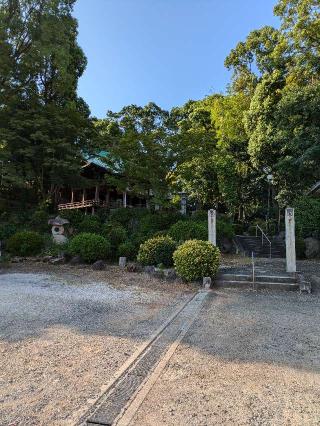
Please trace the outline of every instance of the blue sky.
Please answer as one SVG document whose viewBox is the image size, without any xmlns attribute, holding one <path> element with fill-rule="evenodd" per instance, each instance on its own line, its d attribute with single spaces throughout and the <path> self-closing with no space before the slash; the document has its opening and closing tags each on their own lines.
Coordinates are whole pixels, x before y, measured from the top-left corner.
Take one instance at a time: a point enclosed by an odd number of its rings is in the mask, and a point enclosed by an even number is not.
<svg viewBox="0 0 320 426">
<path fill-rule="evenodd" d="M 118 111 L 125 105 L 134 103 L 140 105 L 153 101 L 165 109 L 185 103 L 188 99 L 200 99 L 209 94 L 224 91 L 230 79 L 230 73 L 224 68 L 224 59 L 237 42 L 243 40 L 250 31 L 265 25 L 278 25 L 278 21 L 273 15 L 273 10 L 276 0 L 76 0 L 75 15 L 79 22 L 79 42 L 88 59 L 88 67 L 79 82 L 79 93 L 90 106 L 92 115 L 103 118 L 108 110 Z"/>
</svg>

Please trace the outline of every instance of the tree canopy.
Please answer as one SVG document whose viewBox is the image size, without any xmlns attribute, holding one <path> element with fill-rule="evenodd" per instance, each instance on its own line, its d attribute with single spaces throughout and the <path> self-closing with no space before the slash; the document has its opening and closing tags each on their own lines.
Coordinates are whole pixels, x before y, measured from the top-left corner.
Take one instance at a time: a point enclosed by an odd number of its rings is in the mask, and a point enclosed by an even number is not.
<svg viewBox="0 0 320 426">
<path fill-rule="evenodd" d="M 109 183 L 122 190 L 129 188 L 134 193 L 143 194 L 154 203 L 165 207 L 174 202 L 181 192 L 187 193 L 189 201 L 199 207 L 216 207 L 241 222 L 255 215 L 264 216 L 270 189 L 267 176 L 272 176 L 272 189 L 276 203 L 272 206 L 278 211 L 306 191 L 320 176 L 320 0 L 279 0 L 273 11 L 280 20 L 279 28 L 265 26 L 252 32 L 235 46 L 225 60 L 226 67 L 234 72 L 226 93 L 210 95 L 200 100 L 192 100 L 167 112 L 153 102 L 144 106 L 126 105 L 118 112 L 108 111 L 104 119 L 91 119 L 89 108 L 77 94 L 77 83 L 86 66 L 86 57 L 77 42 L 77 23 L 72 14 L 75 0 L 0 0 L 0 149 L 1 197 L 8 199 L 15 193 L 38 202 L 53 200 L 61 187 L 79 183 L 81 162 L 85 152 L 104 150 L 108 153 L 105 160 L 112 174 L 107 177 Z"/>
</svg>

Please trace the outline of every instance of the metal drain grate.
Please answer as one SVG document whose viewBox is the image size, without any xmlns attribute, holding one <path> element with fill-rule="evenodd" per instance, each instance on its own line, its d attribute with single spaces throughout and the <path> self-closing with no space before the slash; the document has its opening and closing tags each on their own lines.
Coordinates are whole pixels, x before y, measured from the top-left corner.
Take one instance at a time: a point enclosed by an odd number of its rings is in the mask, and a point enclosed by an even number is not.
<svg viewBox="0 0 320 426">
<path fill-rule="evenodd" d="M 127 370 L 123 376 L 105 396 L 89 417 L 86 424 L 89 426 L 98 425 L 111 426 L 137 390 L 149 374 L 156 366 L 162 356 L 168 347 L 178 336 L 187 320 L 194 317 L 196 312 L 201 305 L 205 297 L 205 293 L 198 293 L 161 333 L 158 337 L 136 362 L 133 366 Z"/>
</svg>

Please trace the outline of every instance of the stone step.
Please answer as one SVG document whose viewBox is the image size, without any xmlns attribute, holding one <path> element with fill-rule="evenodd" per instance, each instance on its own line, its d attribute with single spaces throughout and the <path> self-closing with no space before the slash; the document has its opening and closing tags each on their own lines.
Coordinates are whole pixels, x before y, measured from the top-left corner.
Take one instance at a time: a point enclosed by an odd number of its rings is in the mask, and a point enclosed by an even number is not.
<svg viewBox="0 0 320 426">
<path fill-rule="evenodd" d="M 298 290 L 300 286 L 296 283 L 280 282 L 261 282 L 256 281 L 254 284 L 254 289 L 270 289 L 291 291 Z M 253 288 L 253 284 L 252 280 L 250 281 L 241 281 L 221 280 L 219 279 L 215 281 L 214 286 L 220 287 L 231 288 L 235 287 L 239 288 L 246 287 Z"/>
<path fill-rule="evenodd" d="M 285 275 L 275 275 L 259 274 L 255 276 L 255 281 L 260 282 L 264 282 L 285 283 L 296 283 L 297 281 L 295 276 Z M 218 274 L 217 279 L 223 281 L 248 281 L 252 282 L 252 275 L 250 274 L 239 274 L 225 273 L 221 273 L 223 274 Z"/>
</svg>

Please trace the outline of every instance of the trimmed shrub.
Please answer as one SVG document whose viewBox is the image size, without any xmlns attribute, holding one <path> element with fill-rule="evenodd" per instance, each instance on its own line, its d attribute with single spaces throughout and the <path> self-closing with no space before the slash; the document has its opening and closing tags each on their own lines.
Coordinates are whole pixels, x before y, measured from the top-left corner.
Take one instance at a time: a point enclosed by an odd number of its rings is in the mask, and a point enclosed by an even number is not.
<svg viewBox="0 0 320 426">
<path fill-rule="evenodd" d="M 31 256 L 36 255 L 40 253 L 44 245 L 44 241 L 42 237 L 39 233 L 32 231 L 21 231 L 13 235 L 7 240 L 6 247 L 8 251 L 11 255 L 24 256 Z"/>
<path fill-rule="evenodd" d="M 135 244 L 130 241 L 125 241 L 119 245 L 117 253 L 119 257 L 125 257 L 130 260 L 132 260 L 136 258 L 137 254 L 137 249 Z"/>
<path fill-rule="evenodd" d="M 173 261 L 173 257 L 172 257 L 176 247 L 176 243 L 171 237 L 167 236 L 159 236 L 150 239 L 145 242 L 140 246 L 137 259 L 141 264 L 146 265 L 155 265 L 162 264 L 168 267 L 172 265 Z"/>
<path fill-rule="evenodd" d="M 169 228 L 168 235 L 170 236 L 176 241 L 181 242 L 186 241 L 191 239 L 206 240 L 208 239 L 208 233 L 207 224 L 197 222 L 190 220 L 185 221 L 181 220 L 176 223 Z"/>
<path fill-rule="evenodd" d="M 186 281 L 193 281 L 198 280 L 206 276 L 211 277 L 215 276 L 219 266 L 220 258 L 220 252 L 218 248 L 207 241 L 193 240 L 189 240 L 179 246 L 173 255 L 174 264 L 177 274 Z"/>
<path fill-rule="evenodd" d="M 127 232 L 125 228 L 120 224 L 104 224 L 102 227 L 102 235 L 106 237 L 110 242 L 112 246 L 112 247 L 116 248 L 122 243 L 126 241 L 127 237 Z"/>
<path fill-rule="evenodd" d="M 81 232 L 91 233 L 100 234 L 101 232 L 101 223 L 97 217 L 95 216 L 84 216 L 83 220 L 79 223 L 78 227 L 78 231 Z"/>
<path fill-rule="evenodd" d="M 83 260 L 90 263 L 100 259 L 105 259 L 111 256 L 111 245 L 107 239 L 102 236 L 91 233 L 80 233 L 71 240 L 68 245 L 68 252 L 73 256 L 79 255 Z"/>
</svg>

